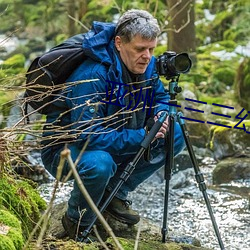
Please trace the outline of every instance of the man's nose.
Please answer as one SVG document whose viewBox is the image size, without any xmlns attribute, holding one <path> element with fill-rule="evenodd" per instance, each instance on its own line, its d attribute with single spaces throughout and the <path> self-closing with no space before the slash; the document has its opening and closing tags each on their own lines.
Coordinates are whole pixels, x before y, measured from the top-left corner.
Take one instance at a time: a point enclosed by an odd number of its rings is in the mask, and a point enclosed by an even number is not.
<svg viewBox="0 0 250 250">
<path fill-rule="evenodd" d="M 148 48 L 147 50 L 145 50 L 142 56 L 144 59 L 150 59 L 151 58 L 151 54 Z"/>
</svg>

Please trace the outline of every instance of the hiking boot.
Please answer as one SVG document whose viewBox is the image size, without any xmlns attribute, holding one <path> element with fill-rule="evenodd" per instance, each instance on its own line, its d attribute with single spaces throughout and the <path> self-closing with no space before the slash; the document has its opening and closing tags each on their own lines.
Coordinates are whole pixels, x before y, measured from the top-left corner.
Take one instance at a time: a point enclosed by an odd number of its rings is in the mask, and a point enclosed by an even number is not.
<svg viewBox="0 0 250 250">
<path fill-rule="evenodd" d="M 131 225 L 137 224 L 140 220 L 140 217 L 138 213 L 130 208 L 131 204 L 132 206 L 132 201 L 126 200 L 122 200 L 116 197 L 113 198 L 113 199 L 107 207 L 105 211 L 117 220 L 121 222 L 126 224 Z"/>
<path fill-rule="evenodd" d="M 86 227 L 81 226 L 70 218 L 68 216 L 66 212 L 62 218 L 62 224 L 66 233 L 65 237 L 66 236 L 70 237 L 69 238 L 79 242 L 91 243 L 92 242 L 97 241 L 97 238 L 91 234 L 85 239 L 83 236 L 83 232 L 85 231 Z"/>
</svg>

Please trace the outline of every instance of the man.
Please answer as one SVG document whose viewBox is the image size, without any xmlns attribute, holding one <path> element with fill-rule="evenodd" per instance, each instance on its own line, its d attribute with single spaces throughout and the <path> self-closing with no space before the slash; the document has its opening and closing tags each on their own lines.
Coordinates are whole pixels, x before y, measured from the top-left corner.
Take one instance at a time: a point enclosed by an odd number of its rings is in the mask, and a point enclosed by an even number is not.
<svg viewBox="0 0 250 250">
<path fill-rule="evenodd" d="M 47 116 L 47 124 L 44 130 L 44 148 L 42 152 L 42 159 L 47 170 L 55 177 L 61 153 L 66 143 L 71 152 L 72 159 L 77 161 L 77 170 L 88 192 L 97 206 L 107 197 L 109 192 L 115 187 L 123 170 L 132 159 L 140 148 L 140 144 L 146 136 L 145 126 L 150 116 L 156 121 L 162 111 L 168 111 L 169 107 L 159 102 L 168 102 L 169 96 L 165 90 L 155 70 L 155 59 L 152 55 L 157 44 L 157 40 L 160 30 L 156 20 L 148 12 L 140 10 L 130 10 L 123 14 L 116 25 L 108 23 L 94 22 L 91 30 L 87 33 L 83 42 L 87 57 L 68 79 L 68 88 L 62 92 L 62 97 L 55 102 L 53 111 Z M 136 189 L 136 187 L 164 165 L 164 157 L 158 157 L 165 154 L 164 138 L 168 128 L 168 120 L 166 119 L 156 136 L 151 146 L 150 160 L 146 160 L 142 157 L 130 177 L 122 186 L 106 210 L 111 215 L 122 222 L 133 225 L 139 222 L 140 216 L 130 208 L 131 203 L 127 199 L 128 193 Z M 68 210 L 62 220 L 65 230 L 71 238 L 81 237 L 81 232 L 92 222 L 94 215 L 75 182 L 68 204 Z M 185 147 L 181 131 L 178 123 L 175 124 L 175 156 Z M 68 174 L 70 168 L 66 162 L 63 171 L 63 176 Z M 80 219 L 80 233 L 76 230 Z M 83 80 L 92 80 L 82 83 L 76 83 Z M 86 146 L 85 151 L 81 154 L 82 149 Z M 82 217 L 81 211 L 85 211 Z"/>
</svg>

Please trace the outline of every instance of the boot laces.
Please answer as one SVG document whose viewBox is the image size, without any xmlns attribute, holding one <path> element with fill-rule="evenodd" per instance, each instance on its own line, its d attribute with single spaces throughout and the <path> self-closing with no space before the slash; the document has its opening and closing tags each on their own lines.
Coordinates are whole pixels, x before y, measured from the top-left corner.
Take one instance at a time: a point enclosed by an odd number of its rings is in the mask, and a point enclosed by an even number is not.
<svg viewBox="0 0 250 250">
<path fill-rule="evenodd" d="M 130 200 L 125 200 L 124 199 L 123 204 L 127 210 L 132 204 L 132 201 Z"/>
</svg>

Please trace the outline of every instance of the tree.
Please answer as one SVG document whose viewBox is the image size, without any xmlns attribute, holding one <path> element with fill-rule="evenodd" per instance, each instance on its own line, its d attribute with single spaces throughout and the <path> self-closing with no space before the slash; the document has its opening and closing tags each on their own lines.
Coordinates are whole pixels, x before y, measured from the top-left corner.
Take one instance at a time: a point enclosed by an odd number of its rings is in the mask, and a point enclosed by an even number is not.
<svg viewBox="0 0 250 250">
<path fill-rule="evenodd" d="M 195 13 L 194 9 L 195 1 L 193 0 L 183 1 L 185 0 L 179 0 L 177 3 L 176 0 L 168 0 L 167 3 L 169 11 L 168 18 L 167 32 L 168 40 L 168 50 L 172 50 L 178 53 L 183 52 L 188 52 L 193 59 L 195 59 L 196 44 L 195 27 Z"/>
</svg>

